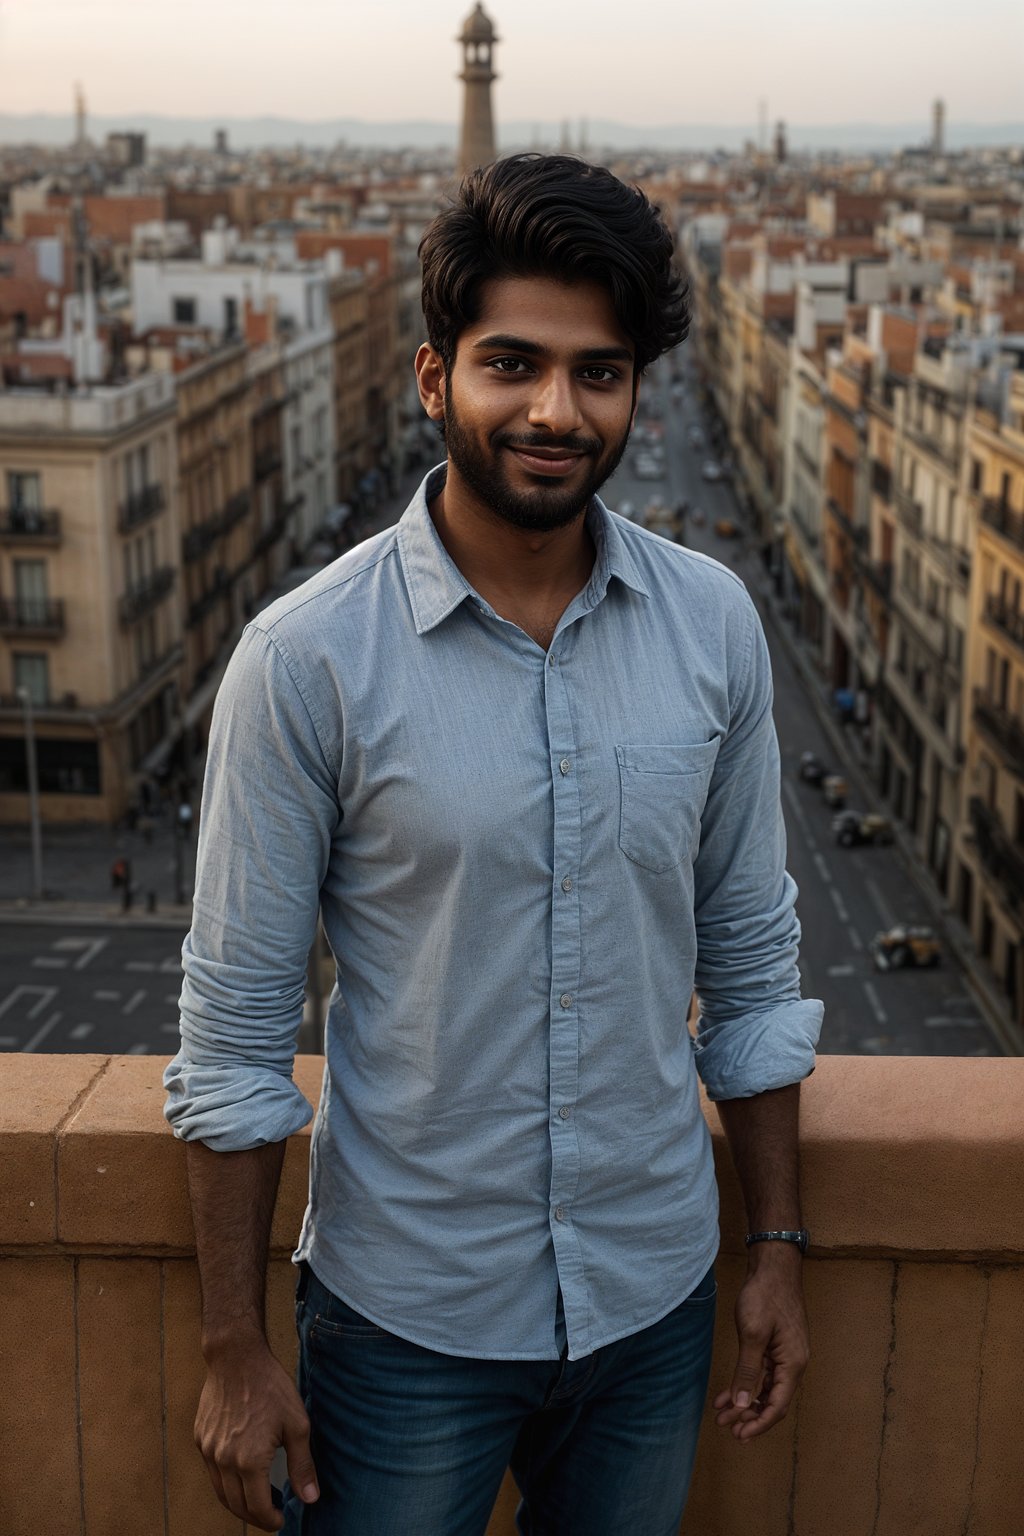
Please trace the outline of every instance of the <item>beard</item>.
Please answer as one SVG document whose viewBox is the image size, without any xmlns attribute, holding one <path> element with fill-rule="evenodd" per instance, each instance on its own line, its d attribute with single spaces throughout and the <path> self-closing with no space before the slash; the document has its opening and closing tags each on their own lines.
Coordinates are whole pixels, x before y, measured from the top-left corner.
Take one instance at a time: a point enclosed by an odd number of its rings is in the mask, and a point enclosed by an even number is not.
<svg viewBox="0 0 1024 1536">
<path fill-rule="evenodd" d="M 596 437 L 575 436 L 559 437 L 498 432 L 484 444 L 463 426 L 456 409 L 453 392 L 450 386 L 446 394 L 442 432 L 449 458 L 462 479 L 478 500 L 498 517 L 516 528 L 536 532 L 551 532 L 568 526 L 585 512 L 593 496 L 617 468 L 625 452 L 630 432 L 630 423 L 610 447 Z M 513 447 L 528 450 L 534 448 L 566 448 L 586 456 L 587 472 L 582 484 L 564 486 L 559 479 L 537 476 L 536 489 L 519 490 L 510 481 L 500 449 Z"/>
</svg>

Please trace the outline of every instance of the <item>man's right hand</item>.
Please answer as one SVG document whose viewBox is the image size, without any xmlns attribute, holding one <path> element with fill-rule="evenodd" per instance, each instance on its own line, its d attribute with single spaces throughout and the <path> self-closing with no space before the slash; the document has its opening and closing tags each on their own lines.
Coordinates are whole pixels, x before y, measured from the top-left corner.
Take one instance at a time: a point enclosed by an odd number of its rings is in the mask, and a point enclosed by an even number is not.
<svg viewBox="0 0 1024 1536">
<path fill-rule="evenodd" d="M 273 1508 L 269 1471 L 278 1446 L 285 1446 L 289 1482 L 304 1504 L 319 1499 L 319 1488 L 310 1448 L 310 1423 L 295 1385 L 264 1341 L 220 1350 L 207 1356 L 207 1374 L 196 1417 L 194 1435 L 219 1499 L 233 1515 L 264 1530 L 279 1531 L 284 1523 L 282 1514 Z"/>
</svg>

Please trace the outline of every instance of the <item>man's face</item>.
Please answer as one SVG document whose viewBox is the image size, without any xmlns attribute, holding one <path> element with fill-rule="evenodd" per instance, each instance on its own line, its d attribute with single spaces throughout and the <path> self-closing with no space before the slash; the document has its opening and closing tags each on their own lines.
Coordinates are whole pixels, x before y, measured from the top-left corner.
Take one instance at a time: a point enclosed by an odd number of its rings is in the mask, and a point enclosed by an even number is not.
<svg viewBox="0 0 1024 1536">
<path fill-rule="evenodd" d="M 609 295 L 598 284 L 567 285 L 544 278 L 502 278 L 485 285 L 479 320 L 459 335 L 455 363 L 438 390 L 449 460 L 449 473 L 483 506 L 517 528 L 548 532 L 565 526 L 584 512 L 592 496 L 614 471 L 625 449 L 635 407 L 634 348 L 619 326 Z"/>
</svg>

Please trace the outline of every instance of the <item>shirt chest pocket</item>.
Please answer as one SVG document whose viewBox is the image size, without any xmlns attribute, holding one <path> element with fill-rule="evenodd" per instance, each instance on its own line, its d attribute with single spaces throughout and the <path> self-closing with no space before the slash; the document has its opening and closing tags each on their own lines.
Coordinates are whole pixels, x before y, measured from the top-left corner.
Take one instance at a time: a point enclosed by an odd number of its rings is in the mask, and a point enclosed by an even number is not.
<svg viewBox="0 0 1024 1536">
<path fill-rule="evenodd" d="M 652 872 L 662 873 L 675 867 L 698 847 L 700 821 L 719 745 L 718 739 L 691 745 L 617 745 L 620 786 L 619 848 L 632 862 Z"/>
</svg>

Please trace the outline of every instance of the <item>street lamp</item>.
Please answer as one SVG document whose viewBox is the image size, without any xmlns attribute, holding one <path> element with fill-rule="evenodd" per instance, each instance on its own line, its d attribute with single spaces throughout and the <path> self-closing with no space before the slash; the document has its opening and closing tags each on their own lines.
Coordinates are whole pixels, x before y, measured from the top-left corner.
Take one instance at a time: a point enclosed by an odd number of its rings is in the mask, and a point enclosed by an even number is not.
<svg viewBox="0 0 1024 1536">
<path fill-rule="evenodd" d="M 33 899 L 40 901 L 44 899 L 42 864 L 41 831 L 39 808 L 37 765 L 31 695 L 27 688 L 19 687 L 16 692 L 24 707 L 25 719 L 25 746 L 30 812 L 30 820 L 33 874 Z"/>
</svg>

